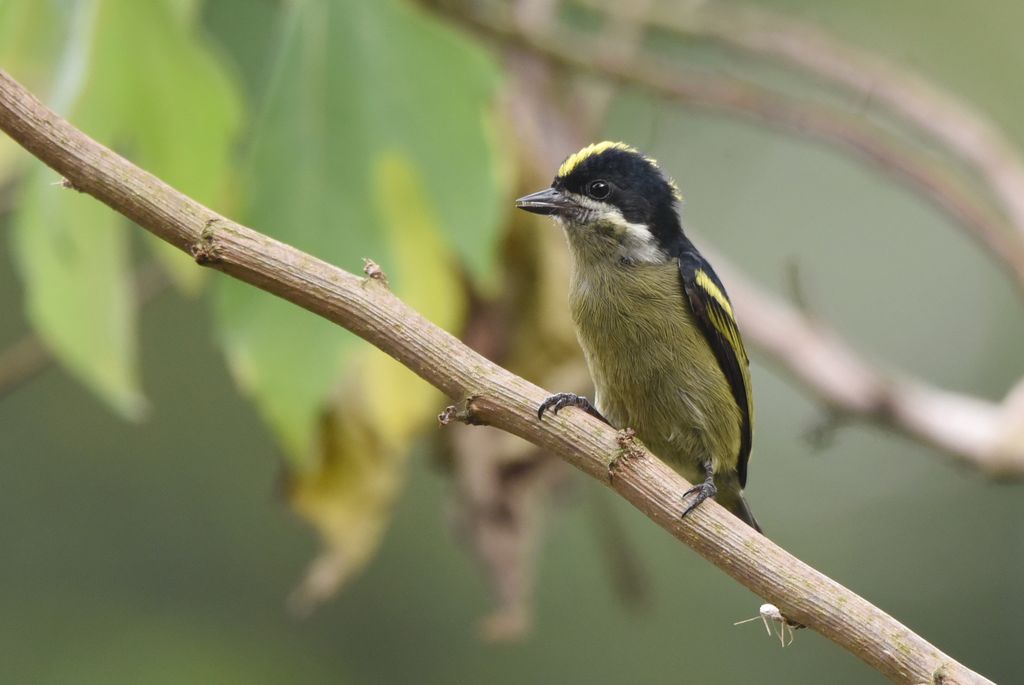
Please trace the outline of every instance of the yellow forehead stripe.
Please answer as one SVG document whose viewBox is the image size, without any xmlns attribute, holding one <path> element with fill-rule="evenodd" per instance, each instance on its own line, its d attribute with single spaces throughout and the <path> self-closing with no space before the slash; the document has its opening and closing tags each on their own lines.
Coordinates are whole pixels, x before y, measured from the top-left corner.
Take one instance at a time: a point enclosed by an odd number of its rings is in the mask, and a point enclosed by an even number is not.
<svg viewBox="0 0 1024 685">
<path fill-rule="evenodd" d="M 608 150 L 614 149 L 639 155 L 639 151 L 624 142 L 610 141 L 604 141 L 588 145 L 570 156 L 560 166 L 557 173 L 557 178 L 564 178 L 569 175 L 582 163 L 587 159 L 600 154 Z M 667 181 L 672 189 L 674 197 L 682 203 L 683 198 L 674 180 L 669 178 Z M 643 155 L 644 159 L 654 167 L 660 170 L 657 160 Z"/>
<path fill-rule="evenodd" d="M 563 178 L 567 176 L 584 161 L 593 156 L 598 155 L 610 149 L 615 149 L 633 153 L 639 153 L 636 149 L 622 142 L 603 141 L 601 142 L 592 144 L 585 147 L 568 157 L 558 169 L 558 177 Z"/>
</svg>

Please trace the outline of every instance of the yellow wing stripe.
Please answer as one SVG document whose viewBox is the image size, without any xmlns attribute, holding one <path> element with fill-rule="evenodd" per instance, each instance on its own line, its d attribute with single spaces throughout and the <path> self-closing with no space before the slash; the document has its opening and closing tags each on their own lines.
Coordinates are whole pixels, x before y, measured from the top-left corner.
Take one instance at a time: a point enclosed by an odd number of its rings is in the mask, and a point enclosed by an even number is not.
<svg viewBox="0 0 1024 685">
<path fill-rule="evenodd" d="M 691 297 L 701 301 L 702 306 L 695 312 L 702 318 L 705 330 L 710 329 L 718 336 L 709 335 L 708 340 L 714 349 L 735 397 L 739 392 L 744 396 L 746 413 L 741 441 L 738 467 L 741 482 L 745 482 L 747 464 L 750 458 L 750 444 L 754 422 L 754 411 L 749 370 L 749 362 L 730 303 L 723 290 L 709 272 L 698 267 L 694 270 L 690 287 L 696 291 Z M 732 355 L 725 354 L 725 359 L 719 354 L 722 346 L 727 346 Z M 735 361 L 739 376 L 738 380 L 732 370 Z"/>
<path fill-rule="evenodd" d="M 709 319 L 718 332 L 725 337 L 737 357 L 745 363 L 748 363 L 745 348 L 741 341 L 731 304 L 723 292 L 705 271 L 697 270 L 695 276 L 696 283 L 711 299 L 719 308 L 709 307 L 707 311 Z"/>
<path fill-rule="evenodd" d="M 720 312 L 712 310 L 709 312 L 711 321 L 714 326 L 726 339 L 728 343 L 740 360 L 746 362 L 746 357 L 745 350 L 738 336 L 735 326 L 731 320 L 724 319 Z"/>
<path fill-rule="evenodd" d="M 734 314 L 730 302 L 714 281 L 704 270 L 698 269 L 695 275 L 696 284 L 709 295 L 728 315 L 732 319 L 734 319 Z"/>
<path fill-rule="evenodd" d="M 639 151 L 624 142 L 616 141 L 604 141 L 588 145 L 570 156 L 560 165 L 557 174 L 557 178 L 564 178 L 571 174 L 577 167 L 587 159 L 611 149 L 619 150 L 639 155 Z M 673 190 L 673 194 L 678 201 L 682 202 L 683 198 L 675 181 L 669 178 L 667 180 Z M 657 160 L 643 155 L 643 158 L 655 168 L 660 170 Z"/>
</svg>

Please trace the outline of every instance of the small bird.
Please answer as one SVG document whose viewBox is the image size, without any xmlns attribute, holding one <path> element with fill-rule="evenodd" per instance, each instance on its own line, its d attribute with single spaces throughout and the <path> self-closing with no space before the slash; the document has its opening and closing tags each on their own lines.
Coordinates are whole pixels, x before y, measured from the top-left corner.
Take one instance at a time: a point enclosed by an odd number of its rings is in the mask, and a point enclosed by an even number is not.
<svg viewBox="0 0 1024 685">
<path fill-rule="evenodd" d="M 564 230 L 571 255 L 569 306 L 578 337 L 596 390 L 595 403 L 573 393 L 559 393 L 546 399 L 538 408 L 538 417 L 571 405 L 582 409 L 617 429 L 630 428 L 653 452 L 695 485 L 685 495 L 692 498 L 682 517 L 710 496 L 756 530 L 760 530 L 743 496 L 751 445 L 753 413 L 748 361 L 729 298 L 714 270 L 684 233 L 677 208 L 682 196 L 653 160 L 625 143 L 607 141 L 592 144 L 569 156 L 560 166 L 551 187 L 516 200 L 517 208 L 554 218 Z"/>
</svg>

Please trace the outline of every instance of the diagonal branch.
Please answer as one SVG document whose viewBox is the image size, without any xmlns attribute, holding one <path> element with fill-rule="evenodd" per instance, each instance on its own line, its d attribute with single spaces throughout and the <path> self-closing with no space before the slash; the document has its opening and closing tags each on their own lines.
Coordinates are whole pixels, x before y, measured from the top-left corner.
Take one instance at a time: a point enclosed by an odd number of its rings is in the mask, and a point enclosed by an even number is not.
<svg viewBox="0 0 1024 685">
<path fill-rule="evenodd" d="M 684 521 L 679 519 L 681 499 L 689 484 L 626 434 L 620 434 L 575 410 L 540 423 L 534 412 L 545 391 L 480 356 L 396 298 L 379 279 L 363 279 L 223 217 L 181 193 L 86 136 L 50 110 L 4 72 L 0 70 L 0 128 L 80 190 L 90 194 L 164 240 L 193 255 L 197 261 L 267 291 L 347 328 L 381 349 L 459 402 L 459 408 L 445 415 L 502 428 L 552 452 L 616 491 L 658 524 L 761 597 L 778 605 L 789 618 L 812 627 L 898 683 L 989 683 L 987 679 L 961 665 L 884 612 L 751 530 L 715 503 L 703 506 Z"/>
<path fill-rule="evenodd" d="M 994 478 L 1024 478 L 1024 442 L 1020 438 L 1024 425 L 1024 413 L 1017 392 L 1011 392 L 1004 403 L 996 403 L 966 394 L 946 390 L 908 376 L 888 374 L 863 358 L 834 330 L 782 300 L 764 292 L 722 257 L 715 255 L 716 268 L 727 283 L 746 337 L 805 386 L 830 409 L 840 415 L 855 416 L 873 421 L 950 455 L 956 460 Z"/>
<path fill-rule="evenodd" d="M 791 134 L 836 146 L 869 163 L 897 181 L 913 189 L 968 232 L 1010 276 L 1019 289 L 1024 289 L 1024 231 L 1014 231 L 998 213 L 934 160 L 911 149 L 898 138 L 837 107 L 796 98 L 754 84 L 692 68 L 681 68 L 643 54 L 624 60 L 620 54 L 610 53 L 601 41 L 573 31 L 538 32 L 503 24 L 475 10 L 458 11 L 434 5 L 435 9 L 485 37 L 517 45 L 575 72 L 593 75 L 626 86 L 632 86 L 693 108 L 707 109 L 750 120 Z"/>
<path fill-rule="evenodd" d="M 903 120 L 953 152 L 975 169 L 1010 217 L 1017 240 L 1024 240 L 1024 160 L 1001 130 L 967 103 L 935 86 L 919 75 L 873 54 L 844 43 L 816 27 L 774 12 L 729 3 L 713 2 L 670 8 L 663 3 L 647 19 L 665 29 L 718 41 L 732 48 L 757 56 L 778 60 L 828 83 L 838 85 L 884 106 Z M 577 0 L 597 10 L 600 0 Z"/>
<path fill-rule="evenodd" d="M 715 257 L 716 268 L 729 274 L 730 293 L 741 315 L 744 335 L 838 414 L 871 420 L 948 454 L 992 477 L 1024 478 L 1024 409 L 1015 406 L 1012 392 L 1002 404 L 942 389 L 920 380 L 885 373 L 856 353 L 837 333 L 783 301 L 766 294 L 728 266 L 726 259 Z M 689 106 L 705 107 L 744 117 L 838 146 L 869 161 L 929 199 L 982 244 L 1019 285 L 1024 287 L 1024 234 L 1019 235 L 953 176 L 882 131 L 836 108 L 800 101 L 761 87 L 689 69 L 674 68 L 647 57 L 609 55 L 596 41 L 560 31 L 557 35 L 546 35 L 496 22 L 474 11 L 457 12 L 434 6 L 476 32 L 522 48 L 560 66 L 643 89 Z M 576 0 L 598 6 L 600 0 Z"/>
</svg>

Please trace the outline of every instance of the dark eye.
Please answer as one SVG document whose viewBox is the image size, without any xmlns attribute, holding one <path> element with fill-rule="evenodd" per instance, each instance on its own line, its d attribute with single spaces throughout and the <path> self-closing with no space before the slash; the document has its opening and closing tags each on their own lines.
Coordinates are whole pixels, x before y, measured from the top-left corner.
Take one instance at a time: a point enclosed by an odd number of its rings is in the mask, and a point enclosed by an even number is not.
<svg viewBox="0 0 1024 685">
<path fill-rule="evenodd" d="M 587 194 L 591 197 L 598 200 L 602 200 L 608 197 L 610 193 L 610 186 L 605 180 L 593 180 L 587 186 Z"/>
</svg>

